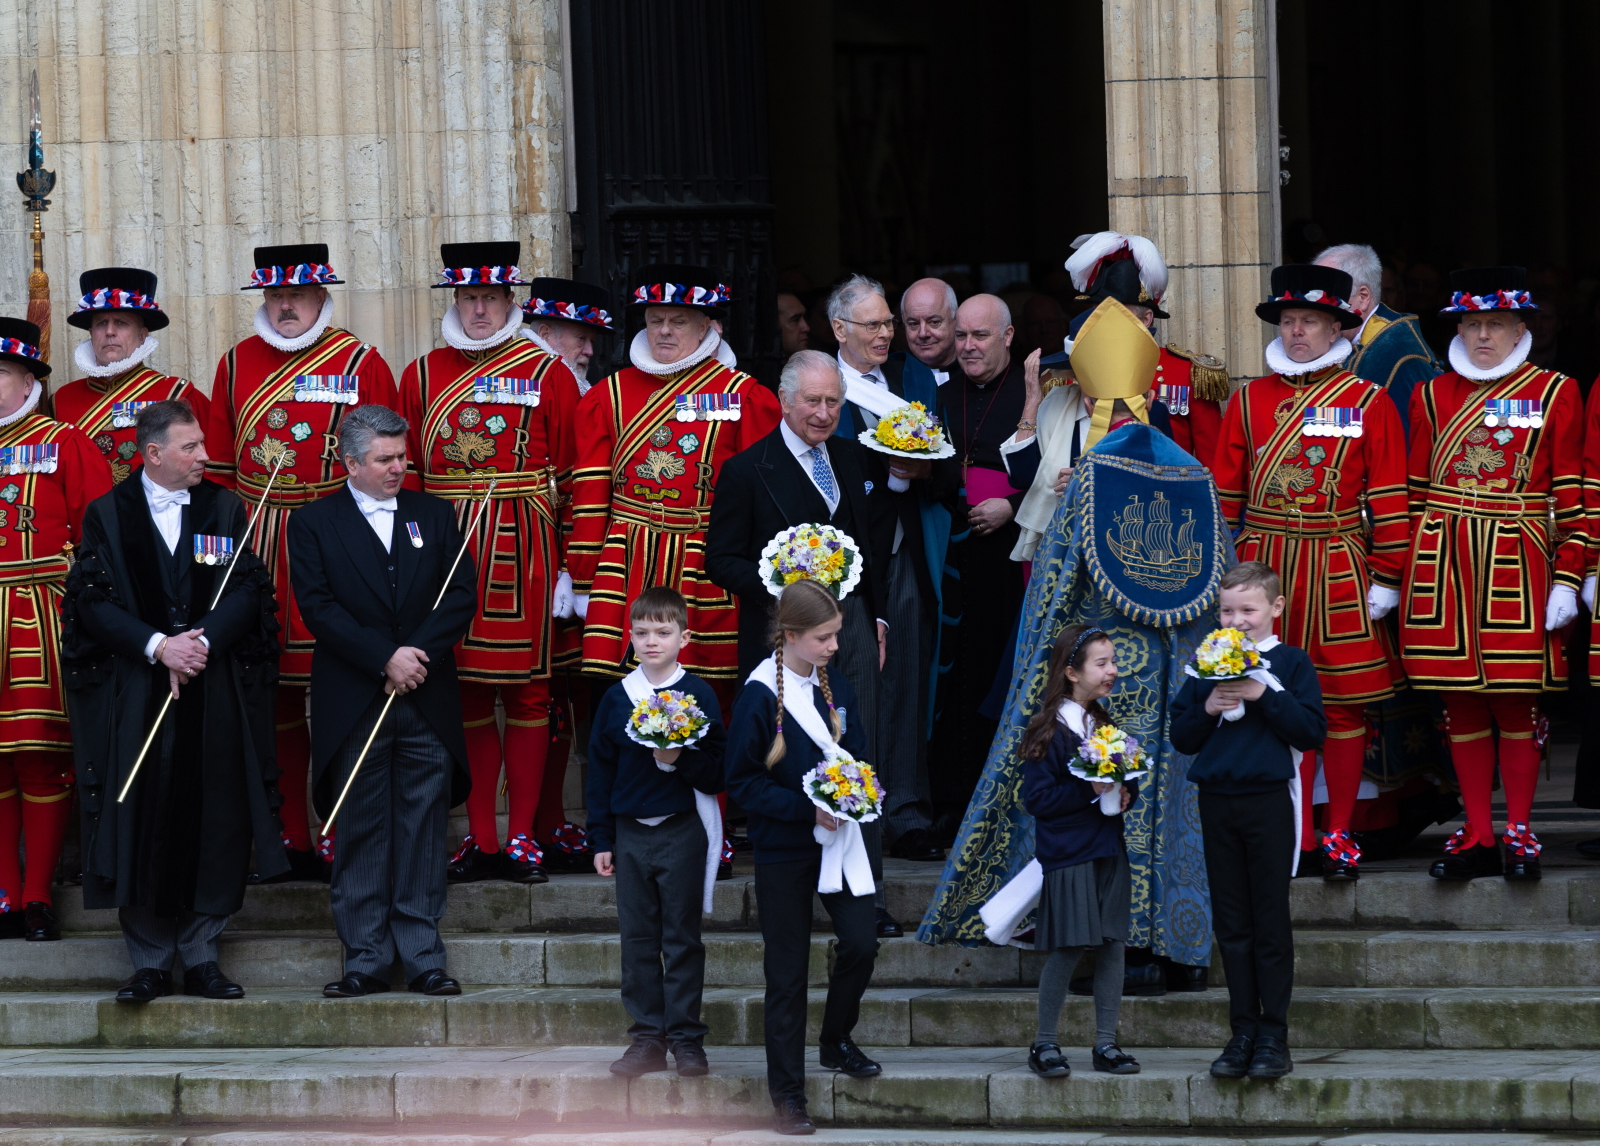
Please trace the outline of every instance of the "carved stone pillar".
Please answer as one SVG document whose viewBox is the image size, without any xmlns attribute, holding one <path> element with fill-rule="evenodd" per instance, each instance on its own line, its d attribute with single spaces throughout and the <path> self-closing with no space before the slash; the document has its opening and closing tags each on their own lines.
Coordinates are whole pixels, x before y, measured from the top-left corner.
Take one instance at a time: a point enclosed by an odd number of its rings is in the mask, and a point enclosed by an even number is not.
<svg viewBox="0 0 1600 1146">
<path fill-rule="evenodd" d="M 1173 316 L 1162 336 L 1176 344 L 1222 357 L 1235 380 L 1262 374 L 1261 352 L 1271 333 L 1252 311 L 1263 298 L 1280 249 L 1274 8 L 1272 0 L 1103 0 L 1110 227 L 1149 237 L 1158 245 L 1172 272 L 1167 305 Z"/>
</svg>

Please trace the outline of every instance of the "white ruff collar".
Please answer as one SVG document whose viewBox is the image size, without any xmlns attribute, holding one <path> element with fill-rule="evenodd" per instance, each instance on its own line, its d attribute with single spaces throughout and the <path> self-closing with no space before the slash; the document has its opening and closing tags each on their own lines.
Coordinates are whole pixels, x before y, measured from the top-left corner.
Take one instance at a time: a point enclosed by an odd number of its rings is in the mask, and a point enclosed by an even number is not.
<svg viewBox="0 0 1600 1146">
<path fill-rule="evenodd" d="M 0 427 L 12 425 L 32 413 L 40 402 L 43 392 L 41 383 L 35 378 L 30 393 L 18 410 L 11 414 L 0 418 Z"/>
<path fill-rule="evenodd" d="M 638 331 L 630 346 L 630 360 L 636 368 L 653 375 L 665 375 L 688 369 L 714 355 L 719 361 L 730 368 L 736 368 L 738 362 L 735 355 L 714 326 L 709 329 L 699 346 L 682 360 L 671 364 L 661 364 L 651 357 L 645 330 Z"/>
<path fill-rule="evenodd" d="M 315 343 L 330 325 L 333 313 L 333 300 L 330 293 L 325 299 L 317 320 L 301 335 L 294 338 L 285 338 L 278 334 L 266 315 L 266 305 L 265 300 L 254 314 L 254 330 L 267 344 L 282 352 L 291 353 L 305 349 Z"/>
<path fill-rule="evenodd" d="M 478 352 L 494 348 L 516 336 L 524 319 L 520 308 L 514 304 L 506 325 L 497 332 L 482 340 L 475 340 L 466 335 L 455 305 L 447 309 L 441 322 L 441 333 L 446 343 L 453 348 L 463 352 Z"/>
<path fill-rule="evenodd" d="M 1295 376 L 1309 374 L 1341 363 L 1352 351 L 1352 344 L 1348 338 L 1340 337 L 1328 352 L 1316 359 L 1304 363 L 1296 362 L 1288 357 L 1282 346 L 1281 338 L 1276 338 L 1266 347 L 1265 358 L 1268 368 L 1277 374 L 1284 376 Z"/>
<path fill-rule="evenodd" d="M 1497 380 L 1510 374 L 1524 364 L 1531 349 L 1532 341 L 1531 331 L 1526 331 L 1508 356 L 1494 367 L 1481 368 L 1474 365 L 1460 336 L 1453 337 L 1448 350 L 1448 356 L 1451 367 L 1459 375 L 1470 380 L 1484 382 Z"/>
<path fill-rule="evenodd" d="M 92 339 L 86 339 L 78 343 L 74 350 L 74 362 L 83 375 L 96 378 L 113 378 L 136 367 L 158 348 L 159 342 L 151 335 L 147 335 L 142 344 L 125 358 L 103 366 L 96 361 L 93 352 Z"/>
</svg>

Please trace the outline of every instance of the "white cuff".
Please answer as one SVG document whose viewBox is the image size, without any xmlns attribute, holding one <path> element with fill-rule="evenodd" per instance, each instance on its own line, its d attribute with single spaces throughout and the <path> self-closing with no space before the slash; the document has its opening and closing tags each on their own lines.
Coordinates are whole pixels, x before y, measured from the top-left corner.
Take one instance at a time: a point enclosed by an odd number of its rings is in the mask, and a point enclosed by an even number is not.
<svg viewBox="0 0 1600 1146">
<path fill-rule="evenodd" d="M 161 642 L 166 638 L 166 634 L 156 630 L 148 640 L 144 650 L 145 657 L 150 664 L 156 664 L 156 651 L 160 646 Z"/>
</svg>

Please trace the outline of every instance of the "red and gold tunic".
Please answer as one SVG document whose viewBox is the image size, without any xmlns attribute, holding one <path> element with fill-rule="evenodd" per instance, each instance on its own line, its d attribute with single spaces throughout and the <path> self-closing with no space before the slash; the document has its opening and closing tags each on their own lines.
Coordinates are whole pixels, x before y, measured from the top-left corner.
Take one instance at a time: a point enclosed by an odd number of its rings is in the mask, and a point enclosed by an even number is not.
<svg viewBox="0 0 1600 1146">
<path fill-rule="evenodd" d="M 1162 346 L 1154 381 L 1155 397 L 1167 405 L 1172 427 L 1174 441 L 1207 467 L 1212 467 L 1222 428 L 1223 404 L 1227 397 L 1228 381 L 1225 369 L 1217 359 L 1169 346 Z"/>
<path fill-rule="evenodd" d="M 406 367 L 400 385 L 400 410 L 412 425 L 409 451 L 422 476 L 423 490 L 456 502 L 458 522 L 465 530 L 492 477 L 498 485 L 468 544 L 479 577 L 479 610 L 455 655 L 461 680 L 489 684 L 517 684 L 549 676 L 558 650 L 553 642 L 551 600 L 571 523 L 572 472 L 576 461 L 577 382 L 561 359 L 520 336 L 476 354 L 448 348 L 434 350 Z M 488 379 L 523 378 L 530 382 L 495 391 Z M 566 659 L 576 661 L 579 650 L 573 643 Z"/>
<path fill-rule="evenodd" d="M 757 380 L 711 359 L 677 374 L 656 376 L 629 366 L 593 387 L 579 405 L 579 460 L 574 487 L 574 526 L 567 561 L 577 592 L 591 594 L 583 638 L 584 670 L 620 676 L 628 670 L 627 608 L 640 591 L 656 585 L 673 586 L 687 598 L 691 643 L 679 659 L 686 669 L 706 678 L 727 680 L 737 677 L 737 602 L 704 573 L 704 545 L 716 480 L 724 460 L 756 443 L 776 427 L 781 417 L 777 398 Z M 730 395 L 739 396 L 739 419 L 678 421 L 677 409 L 727 408 Z"/>
<path fill-rule="evenodd" d="M 0 670 L 0 746 L 7 750 L 40 749 L 71 752 L 71 733 L 62 691 L 59 616 L 70 551 L 79 541 L 83 517 L 89 503 L 113 488 L 109 465 L 85 434 L 72 425 L 33 412 L 0 430 Z"/>
<path fill-rule="evenodd" d="M 1292 379 L 1276 374 L 1251 381 L 1234 396 L 1226 413 L 1213 467 L 1224 516 L 1241 531 L 1235 541 L 1239 560 L 1260 560 L 1280 574 L 1287 603 L 1275 630 L 1285 642 L 1305 648 L 1318 670 L 1325 702 L 1354 705 L 1391 696 L 1404 679 L 1387 628 L 1371 621 L 1367 600 L 1370 583 L 1398 590 L 1407 544 L 1405 458 L 1399 414 L 1384 390 L 1336 366 Z M 1371 537 L 1364 536 L 1363 503 L 1371 516 Z M 1343 428 L 1341 435 L 1318 433 L 1320 428 Z M 1360 436 L 1348 433 L 1359 422 Z"/>
<path fill-rule="evenodd" d="M 141 364 L 129 371 L 107 378 L 84 378 L 70 382 L 53 395 L 53 411 L 59 420 L 73 424 L 87 435 L 109 463 L 115 483 L 131 475 L 140 463 L 136 445 L 136 431 L 132 416 L 137 413 L 138 404 L 181 398 L 191 406 L 201 426 L 209 435 L 209 399 L 190 382 L 175 376 L 164 376 Z"/>
<path fill-rule="evenodd" d="M 1594 577 L 1600 567 L 1600 385 L 1591 387 L 1587 401 L 1584 418 L 1584 488 L 1586 511 L 1588 519 L 1587 531 L 1589 544 L 1586 559 L 1586 574 Z M 1600 681 L 1600 617 L 1591 617 L 1590 629 L 1588 669 L 1591 681 Z"/>
<path fill-rule="evenodd" d="M 300 616 L 290 584 L 286 527 L 289 511 L 331 492 L 347 479 L 337 450 L 337 429 L 345 411 L 355 404 L 377 404 L 397 408 L 398 396 L 391 371 L 377 350 L 343 329 L 329 328 L 309 347 L 296 353 L 277 350 L 255 335 L 238 344 L 220 360 L 213 387 L 207 439 L 208 477 L 236 491 L 253 512 L 280 457 L 284 459 L 251 543 L 271 569 L 278 603 L 284 650 L 280 663 L 280 679 L 289 684 L 309 684 L 314 638 Z M 328 400 L 328 395 L 342 384 L 329 379 L 354 377 L 354 404 Z M 316 379 L 297 386 L 296 378 Z"/>
<path fill-rule="evenodd" d="M 1401 612 L 1401 639 L 1405 668 L 1415 686 L 1438 689 L 1535 692 L 1565 683 L 1566 665 L 1559 635 L 1545 632 L 1546 607 L 1553 582 L 1580 588 L 1588 559 L 1588 517 L 1583 492 L 1583 420 L 1578 387 L 1571 378 L 1526 363 L 1502 379 L 1481 384 L 1449 371 L 1416 388 L 1411 401 L 1409 459 L 1412 538 Z M 1508 425 L 1506 409 L 1488 406 L 1502 401 L 1536 403 L 1542 426 Z"/>
</svg>

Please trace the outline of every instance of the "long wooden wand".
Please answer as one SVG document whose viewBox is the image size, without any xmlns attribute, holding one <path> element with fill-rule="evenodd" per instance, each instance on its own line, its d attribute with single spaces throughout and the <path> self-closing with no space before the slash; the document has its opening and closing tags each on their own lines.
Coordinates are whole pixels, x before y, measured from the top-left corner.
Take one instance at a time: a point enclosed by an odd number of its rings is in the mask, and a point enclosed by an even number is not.
<svg viewBox="0 0 1600 1146">
<path fill-rule="evenodd" d="M 333 809 L 319 833 L 322 838 L 328 838 L 335 820 L 372 745 L 395 699 L 400 694 L 396 691 L 391 691 L 344 785 Z M 472 518 L 460 548 L 448 572 L 430 613 L 438 608 L 447 592 L 455 571 L 465 553 L 483 512 L 497 485 L 497 479 L 492 479 Z"/>
<path fill-rule="evenodd" d="M 228 566 L 214 596 L 209 611 L 214 611 L 218 604 L 239 557 L 253 532 L 266 503 L 267 496 L 288 454 L 284 453 L 279 455 L 256 509 L 247 526 L 246 532 L 239 546 L 240 552 Z M 169 688 L 163 704 L 133 766 L 117 800 L 119 804 L 123 802 L 161 726 L 174 698 L 174 692 Z"/>
</svg>

